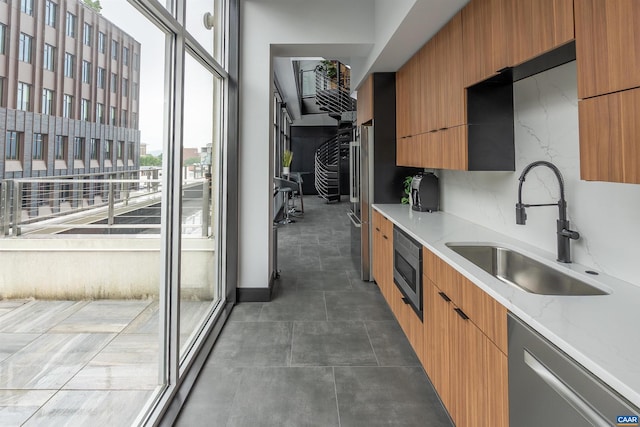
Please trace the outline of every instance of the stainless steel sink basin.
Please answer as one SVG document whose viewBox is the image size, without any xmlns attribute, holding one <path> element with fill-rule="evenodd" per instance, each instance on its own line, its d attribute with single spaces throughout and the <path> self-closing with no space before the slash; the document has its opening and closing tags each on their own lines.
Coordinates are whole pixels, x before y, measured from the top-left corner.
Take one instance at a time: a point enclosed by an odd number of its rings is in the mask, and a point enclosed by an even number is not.
<svg viewBox="0 0 640 427">
<path fill-rule="evenodd" d="M 452 243 L 446 243 L 448 247 L 474 264 L 505 283 L 516 286 L 530 293 L 546 295 L 607 295 L 607 292 L 566 274 L 513 250 L 493 245 L 472 245 Z"/>
</svg>

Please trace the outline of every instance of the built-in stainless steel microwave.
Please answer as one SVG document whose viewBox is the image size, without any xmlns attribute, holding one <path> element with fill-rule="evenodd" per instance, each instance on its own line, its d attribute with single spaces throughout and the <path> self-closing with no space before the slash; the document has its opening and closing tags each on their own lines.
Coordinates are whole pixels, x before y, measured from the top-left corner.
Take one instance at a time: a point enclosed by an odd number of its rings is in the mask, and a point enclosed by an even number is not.
<svg viewBox="0 0 640 427">
<path fill-rule="evenodd" d="M 394 271 L 393 269 L 394 283 L 397 285 L 403 296 L 403 301 L 411 306 L 421 320 L 423 316 L 422 295 L 422 245 L 417 242 L 406 233 L 399 228 L 394 226 L 394 238 L 393 242 L 394 252 Z"/>
</svg>

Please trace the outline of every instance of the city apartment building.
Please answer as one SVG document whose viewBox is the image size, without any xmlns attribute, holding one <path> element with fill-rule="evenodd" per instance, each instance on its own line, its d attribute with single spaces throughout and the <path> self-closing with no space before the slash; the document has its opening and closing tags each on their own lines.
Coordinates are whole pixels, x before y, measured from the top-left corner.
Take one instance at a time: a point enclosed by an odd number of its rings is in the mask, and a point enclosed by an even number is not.
<svg viewBox="0 0 640 427">
<path fill-rule="evenodd" d="M 80 0 L 0 0 L 0 154 L 0 179 L 100 174 L 106 177 L 139 169 L 140 135 L 138 122 L 141 44 Z"/>
</svg>

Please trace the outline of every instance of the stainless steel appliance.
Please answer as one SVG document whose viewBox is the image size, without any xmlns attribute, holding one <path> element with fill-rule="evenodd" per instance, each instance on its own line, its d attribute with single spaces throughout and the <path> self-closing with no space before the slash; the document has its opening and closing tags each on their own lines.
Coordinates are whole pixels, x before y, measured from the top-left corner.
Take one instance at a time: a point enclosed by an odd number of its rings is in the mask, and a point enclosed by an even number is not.
<svg viewBox="0 0 640 427">
<path fill-rule="evenodd" d="M 421 173 L 414 176 L 411 183 L 411 188 L 410 195 L 412 203 L 412 209 L 421 212 L 431 212 L 439 210 L 439 185 L 438 178 L 432 173 Z"/>
<path fill-rule="evenodd" d="M 395 283 L 403 295 L 403 301 L 411 306 L 418 316 L 422 319 L 423 306 L 422 301 L 422 245 L 416 241 L 400 229 L 394 226 L 393 242 L 394 256 L 393 254 L 394 264 L 393 275 Z"/>
<path fill-rule="evenodd" d="M 350 146 L 350 192 L 351 210 L 348 214 L 351 220 L 352 252 L 353 261 L 360 264 L 361 278 L 366 281 L 373 280 L 371 260 L 372 254 L 372 243 L 371 220 L 373 203 L 399 203 L 404 194 L 403 180 L 408 176 L 412 176 L 421 169 L 396 166 L 396 148 L 395 73 L 373 73 L 373 120 L 367 124 L 358 127 L 354 141 Z"/>
<path fill-rule="evenodd" d="M 588 371 L 510 313 L 508 319 L 508 351 L 509 355 L 508 368 L 510 425 L 522 427 L 557 426 L 607 426 L 628 425 L 619 422 L 618 417 L 640 415 L 640 410 L 627 401 Z"/>
</svg>

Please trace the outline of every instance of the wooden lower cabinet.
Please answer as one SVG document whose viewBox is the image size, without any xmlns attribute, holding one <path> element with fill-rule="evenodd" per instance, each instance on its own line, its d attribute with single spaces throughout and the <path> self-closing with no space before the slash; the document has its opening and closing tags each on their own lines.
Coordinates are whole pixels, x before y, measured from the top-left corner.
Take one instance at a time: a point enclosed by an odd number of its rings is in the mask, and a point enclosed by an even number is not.
<svg viewBox="0 0 640 427">
<path fill-rule="evenodd" d="M 507 377 L 508 373 L 507 356 L 474 322 L 472 317 L 458 306 L 455 300 L 424 276 L 423 288 L 424 292 L 424 352 L 423 357 L 425 369 L 457 427 L 474 426 L 499 427 L 508 425 L 508 388 Z M 449 278 L 462 283 L 462 278 L 449 274 Z M 479 300 L 479 308 L 484 306 Z M 506 328 L 506 311 L 504 321 Z"/>
<path fill-rule="evenodd" d="M 423 322 L 413 310 L 411 306 L 403 301 L 403 295 L 395 284 L 396 283 L 392 283 L 391 292 L 391 307 L 403 331 L 407 337 L 419 360 L 424 364 L 424 335 Z"/>
<path fill-rule="evenodd" d="M 376 210 L 373 210 L 372 221 L 373 228 L 372 232 L 373 240 L 373 276 L 387 302 L 390 301 L 393 282 L 393 223 L 386 218 Z"/>
</svg>

